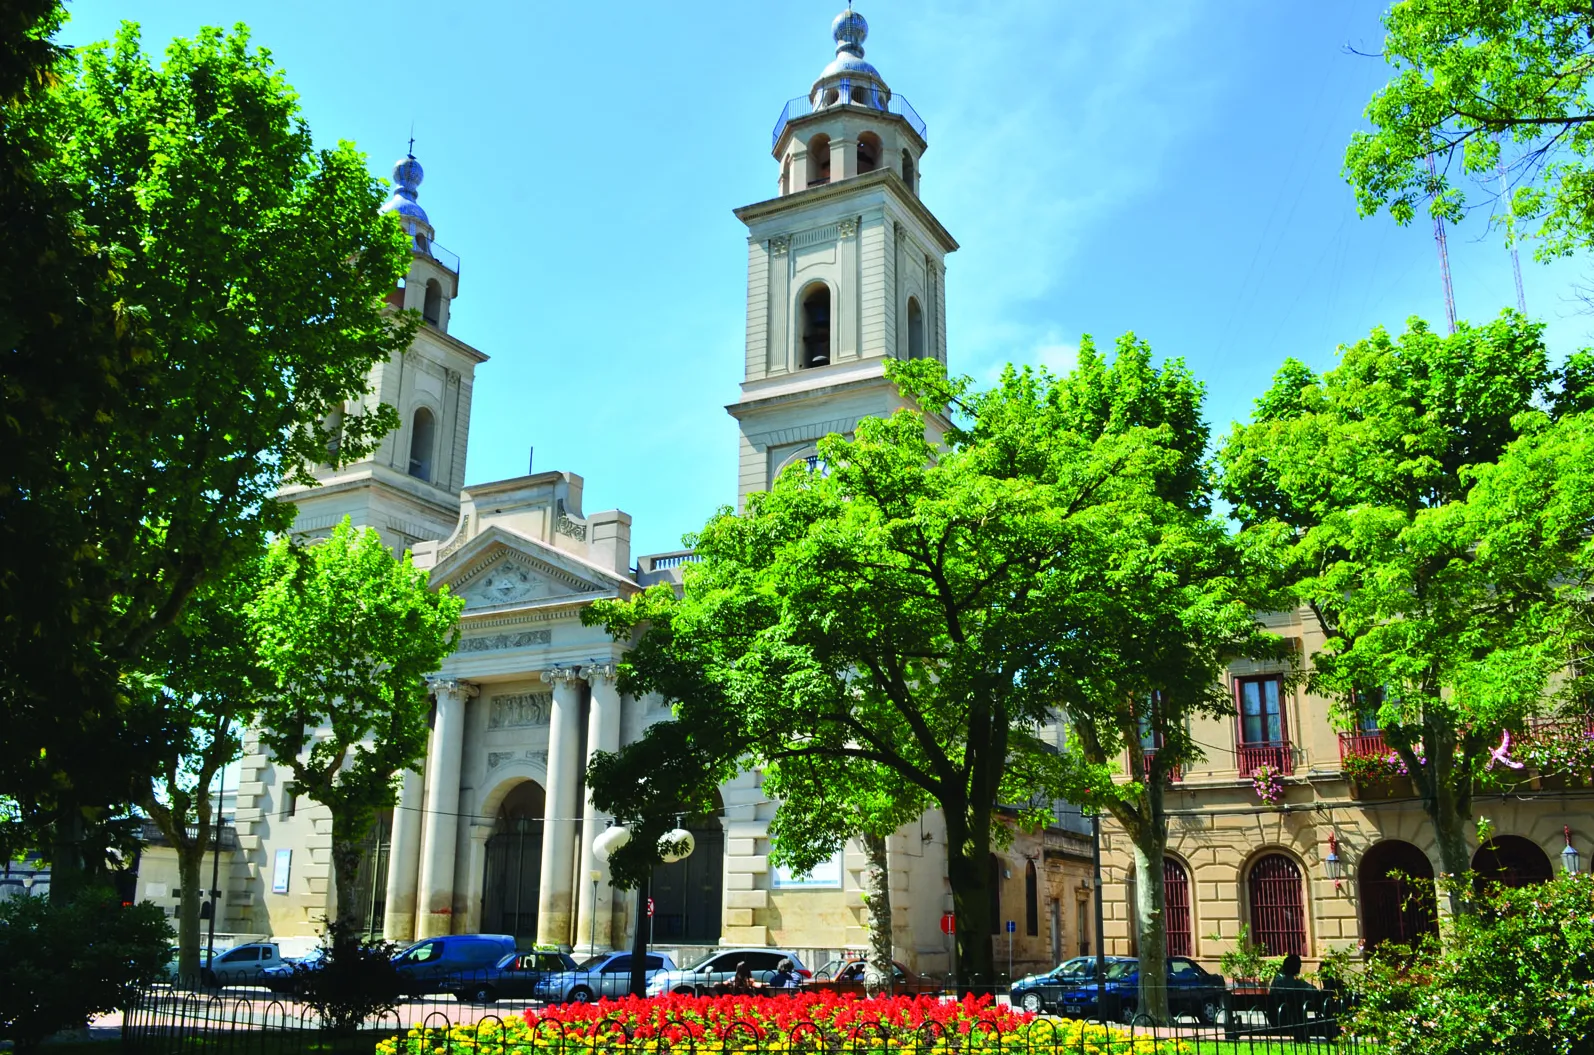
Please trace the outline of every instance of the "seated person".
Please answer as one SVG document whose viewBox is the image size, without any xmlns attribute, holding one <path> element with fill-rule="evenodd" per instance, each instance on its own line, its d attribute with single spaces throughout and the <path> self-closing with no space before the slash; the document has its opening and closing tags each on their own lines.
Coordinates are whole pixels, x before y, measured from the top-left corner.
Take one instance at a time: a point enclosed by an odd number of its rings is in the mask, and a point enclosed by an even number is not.
<svg viewBox="0 0 1594 1055">
<path fill-rule="evenodd" d="M 770 988 L 796 988 L 800 983 L 800 979 L 796 972 L 792 961 L 788 958 L 782 958 L 778 962 L 775 970 L 766 985 Z"/>
<path fill-rule="evenodd" d="M 730 981 L 718 983 L 715 987 L 716 991 L 723 994 L 750 994 L 765 987 L 763 983 L 753 980 L 751 970 L 745 961 L 739 961 L 736 967 L 734 976 Z"/>
<path fill-rule="evenodd" d="M 1301 957 L 1293 953 L 1286 956 L 1269 988 L 1270 1001 L 1275 1009 L 1276 1019 L 1275 1024 L 1281 1026 L 1301 1026 L 1306 1022 L 1306 1009 L 1309 998 L 1306 994 L 1319 992 L 1314 986 L 1298 977 L 1302 967 Z"/>
</svg>

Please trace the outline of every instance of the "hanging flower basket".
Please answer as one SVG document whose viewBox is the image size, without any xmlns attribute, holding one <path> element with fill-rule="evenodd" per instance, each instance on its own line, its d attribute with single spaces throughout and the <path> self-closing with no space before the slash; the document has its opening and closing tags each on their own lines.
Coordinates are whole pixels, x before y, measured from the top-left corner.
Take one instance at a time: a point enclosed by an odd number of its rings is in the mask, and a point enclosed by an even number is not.
<svg viewBox="0 0 1594 1055">
<path fill-rule="evenodd" d="M 1259 800 L 1268 807 L 1280 807 L 1284 800 L 1284 787 L 1282 775 L 1277 768 L 1267 764 L 1261 764 L 1252 771 L 1252 786 Z"/>
</svg>

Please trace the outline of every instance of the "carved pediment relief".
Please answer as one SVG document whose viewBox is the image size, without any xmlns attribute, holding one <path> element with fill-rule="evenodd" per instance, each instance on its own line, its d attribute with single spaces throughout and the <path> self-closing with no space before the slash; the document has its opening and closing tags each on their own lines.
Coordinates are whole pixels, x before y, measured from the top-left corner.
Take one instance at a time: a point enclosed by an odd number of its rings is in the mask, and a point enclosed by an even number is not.
<svg viewBox="0 0 1594 1055">
<path fill-rule="evenodd" d="M 456 580 L 455 590 L 465 600 L 467 609 L 507 605 L 593 592 L 603 588 L 598 584 L 580 579 L 563 570 L 514 552 L 500 550 Z"/>
</svg>

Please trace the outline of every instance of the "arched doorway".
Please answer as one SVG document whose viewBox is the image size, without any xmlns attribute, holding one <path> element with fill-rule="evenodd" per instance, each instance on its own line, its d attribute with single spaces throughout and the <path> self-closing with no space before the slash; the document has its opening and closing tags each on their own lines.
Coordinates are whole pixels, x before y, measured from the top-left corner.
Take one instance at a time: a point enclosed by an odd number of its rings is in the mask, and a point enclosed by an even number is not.
<svg viewBox="0 0 1594 1055">
<path fill-rule="evenodd" d="M 482 931 L 488 933 L 508 934 L 529 943 L 535 941 L 546 796 L 541 786 L 529 780 L 515 786 L 505 797 L 497 815 L 493 834 L 487 839 L 482 906 Z"/>
<path fill-rule="evenodd" d="M 1399 840 L 1388 840 L 1375 845 L 1363 856 L 1358 871 L 1358 887 L 1361 904 L 1363 940 L 1369 948 L 1386 941 L 1410 943 L 1425 935 L 1438 933 L 1433 868 L 1427 856 L 1415 845 Z"/>
<path fill-rule="evenodd" d="M 1248 883 L 1251 930 L 1256 941 L 1263 946 L 1268 956 L 1306 955 L 1305 915 L 1301 873 L 1295 862 L 1284 854 L 1274 853 L 1258 858 L 1251 870 Z"/>
<path fill-rule="evenodd" d="M 362 843 L 356 881 L 356 917 L 360 922 L 361 932 L 369 939 L 381 938 L 385 921 L 386 900 L 385 896 L 391 841 L 393 810 L 387 809 L 378 812 Z"/>
<path fill-rule="evenodd" d="M 653 938 L 654 942 L 717 943 L 721 936 L 723 909 L 724 832 L 719 818 L 723 813 L 723 804 L 716 792 L 713 813 L 690 818 L 684 826 L 693 835 L 695 846 L 692 854 L 683 860 L 656 868 L 651 879 L 651 895 L 654 901 Z"/>
<path fill-rule="evenodd" d="M 1494 882 L 1510 887 L 1521 887 L 1550 880 L 1554 874 L 1550 860 L 1541 848 L 1525 837 L 1510 835 L 1499 835 L 1482 845 L 1474 855 L 1472 865 L 1480 884 Z"/>
</svg>

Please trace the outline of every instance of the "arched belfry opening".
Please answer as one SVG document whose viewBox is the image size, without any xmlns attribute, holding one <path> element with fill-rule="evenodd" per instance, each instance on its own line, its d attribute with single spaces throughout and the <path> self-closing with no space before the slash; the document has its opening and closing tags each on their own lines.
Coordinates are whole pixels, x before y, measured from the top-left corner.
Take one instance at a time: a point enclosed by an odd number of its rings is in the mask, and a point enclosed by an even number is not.
<svg viewBox="0 0 1594 1055">
<path fill-rule="evenodd" d="M 882 146 L 879 136 L 872 132 L 864 132 L 859 135 L 857 143 L 857 170 L 859 174 L 875 171 L 879 167 L 882 155 Z"/>
<path fill-rule="evenodd" d="M 428 279 L 425 286 L 422 313 L 424 321 L 434 326 L 440 325 L 443 294 L 441 284 L 435 279 Z"/>
<path fill-rule="evenodd" d="M 412 422 L 408 470 L 409 475 L 428 482 L 433 481 L 433 453 L 436 433 L 434 416 L 427 407 L 416 408 Z"/>
<path fill-rule="evenodd" d="M 831 295 L 829 286 L 823 282 L 814 284 L 803 291 L 801 302 L 801 340 L 800 365 L 805 368 L 828 365 L 831 360 Z"/>
<path fill-rule="evenodd" d="M 723 800 L 716 791 L 711 812 L 685 819 L 684 828 L 692 834 L 695 846 L 692 853 L 683 860 L 655 868 L 651 882 L 651 896 L 654 902 L 653 937 L 654 942 L 676 942 L 694 944 L 719 942 L 722 928 L 725 839 L 721 818 L 724 812 Z"/>
<path fill-rule="evenodd" d="M 925 358 L 926 352 L 924 314 L 917 297 L 909 297 L 907 305 L 908 358 L 913 359 Z"/>
<path fill-rule="evenodd" d="M 904 149 L 901 153 L 901 176 L 908 189 L 917 193 L 915 184 L 916 172 L 915 166 L 912 156 L 908 150 Z"/>
<path fill-rule="evenodd" d="M 535 942 L 545 809 L 545 790 L 534 781 L 527 780 L 517 785 L 506 795 L 495 819 L 493 833 L 487 840 L 482 904 L 481 929 L 487 933 L 509 934 L 526 943 Z"/>
<path fill-rule="evenodd" d="M 823 134 L 817 134 L 809 140 L 807 150 L 807 186 L 811 187 L 828 183 L 831 177 L 830 136 Z"/>
</svg>

